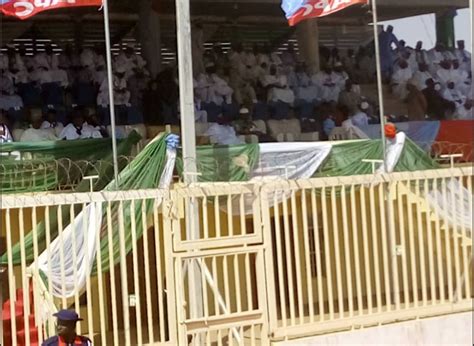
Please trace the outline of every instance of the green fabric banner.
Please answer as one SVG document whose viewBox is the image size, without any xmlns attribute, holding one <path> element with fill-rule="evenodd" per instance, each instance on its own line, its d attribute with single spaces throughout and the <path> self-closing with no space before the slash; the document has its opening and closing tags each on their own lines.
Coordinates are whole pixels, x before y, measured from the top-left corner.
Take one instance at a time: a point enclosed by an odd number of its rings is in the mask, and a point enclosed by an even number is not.
<svg viewBox="0 0 474 346">
<path fill-rule="evenodd" d="M 54 190 L 60 185 L 76 181 L 82 178 L 84 171 L 90 170 L 92 175 L 97 175 L 98 171 L 111 172 L 112 164 L 112 146 L 111 139 L 85 139 L 74 141 L 51 141 L 32 143 L 16 142 L 2 144 L 0 148 L 0 193 L 13 193 L 36 192 Z M 128 156 L 132 148 L 141 138 L 134 130 L 127 139 L 118 141 L 118 156 Z M 110 181 L 111 175 L 102 174 L 101 178 Z"/>
<path fill-rule="evenodd" d="M 247 144 L 243 145 L 227 146 L 217 145 L 197 146 L 197 168 L 199 173 L 198 180 L 200 182 L 245 181 L 249 180 L 250 175 L 258 161 L 259 155 L 259 144 Z M 183 166 L 182 153 L 178 153 L 178 157 L 176 166 L 181 177 L 183 177 Z"/>
<path fill-rule="evenodd" d="M 71 222 L 70 217 L 70 206 L 66 205 L 61 207 L 50 207 L 48 212 L 50 235 L 52 240 L 58 235 L 58 208 L 61 208 L 61 223 L 64 227 Z M 102 190 L 110 182 L 113 177 L 113 165 L 103 165 L 98 173 L 99 177 L 94 185 L 94 190 Z M 119 155 L 128 155 L 133 145 L 139 140 L 140 136 L 133 131 L 127 139 L 119 142 L 117 149 Z M 46 246 L 46 226 L 44 221 L 39 223 L 35 226 L 37 235 L 38 248 L 40 252 L 44 250 Z M 25 244 L 26 258 L 29 263 L 33 260 L 33 235 L 30 231 L 25 237 Z M 15 265 L 20 264 L 20 244 L 17 244 L 12 247 L 13 261 Z M 90 187 L 88 180 L 82 180 L 73 191 L 78 192 L 84 192 L 89 191 Z M 102 160 L 112 162 L 113 157 L 111 147 L 108 154 Z M 74 214 L 77 215 L 82 210 L 82 205 L 75 204 L 74 207 Z M 0 258 L 0 264 L 7 264 L 6 252 Z M 125 187 L 130 184 L 130 179 L 124 178 Z M 129 173 L 124 173 L 126 178 Z M 123 164 L 118 168 L 123 168 Z"/>
</svg>

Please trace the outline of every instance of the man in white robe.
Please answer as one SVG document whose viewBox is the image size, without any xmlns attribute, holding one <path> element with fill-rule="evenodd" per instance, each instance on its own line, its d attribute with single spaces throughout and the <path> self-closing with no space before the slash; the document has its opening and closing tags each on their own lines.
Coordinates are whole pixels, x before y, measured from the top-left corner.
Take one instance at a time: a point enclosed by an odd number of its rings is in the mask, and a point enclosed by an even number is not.
<svg viewBox="0 0 474 346">
<path fill-rule="evenodd" d="M 449 101 L 454 102 L 456 109 L 454 113 L 455 117 L 459 112 L 463 108 L 466 101 L 466 97 L 457 89 L 454 82 L 450 81 L 449 81 L 446 88 L 443 92 L 442 94 L 443 98 Z"/>
<path fill-rule="evenodd" d="M 318 90 L 316 86 L 312 84 L 311 79 L 306 72 L 303 66 L 297 66 L 295 75 L 296 79 L 296 84 L 294 87 L 295 95 L 296 99 L 305 101 L 311 103 L 318 101 Z"/>
<path fill-rule="evenodd" d="M 86 123 L 83 117 L 80 113 L 76 112 L 73 116 L 72 123 L 69 123 L 61 132 L 59 136 L 60 139 L 71 140 L 81 139 L 96 138 L 102 138 L 100 131 Z"/>
<path fill-rule="evenodd" d="M 398 64 L 398 68 L 392 76 L 391 83 L 393 93 L 402 100 L 404 100 L 408 94 L 407 87 L 407 83 L 412 77 L 412 71 L 409 67 L 407 62 L 405 60 L 401 60 Z"/>
<path fill-rule="evenodd" d="M 230 125 L 230 121 L 222 116 L 218 116 L 218 123 L 213 123 L 206 132 L 205 135 L 210 138 L 211 143 L 215 144 L 224 145 L 231 145 L 244 144 L 244 142 L 238 137 L 234 128 Z"/>
<path fill-rule="evenodd" d="M 42 121 L 40 117 L 32 119 L 30 128 L 26 129 L 23 133 L 20 138 L 20 142 L 34 142 L 49 141 L 53 141 L 58 140 L 54 132 L 54 130 L 50 129 L 42 129 L 41 127 Z"/>
<path fill-rule="evenodd" d="M 449 82 L 455 79 L 452 69 L 452 64 L 450 60 L 446 60 L 441 61 L 440 66 L 435 76 L 434 76 L 441 84 L 444 90 Z"/>
<path fill-rule="evenodd" d="M 337 80 L 335 75 L 332 71 L 330 67 L 325 67 L 324 69 L 318 72 L 312 76 L 312 83 L 318 88 L 319 94 L 318 100 L 319 98 L 324 102 L 337 102 L 339 97 L 340 87 L 336 84 Z"/>
<path fill-rule="evenodd" d="M 367 101 L 362 101 L 359 106 L 357 111 L 351 116 L 350 115 L 350 119 L 353 125 L 359 128 L 362 128 L 368 126 L 369 122 L 369 118 L 367 114 L 368 108 L 369 110 L 369 105 Z"/>
<path fill-rule="evenodd" d="M 424 64 L 425 63 L 420 63 L 418 69 L 419 70 L 414 73 L 412 80 L 413 83 L 416 87 L 420 91 L 426 88 L 426 81 L 429 79 L 434 79 L 428 69 L 428 65 Z"/>
<path fill-rule="evenodd" d="M 461 93 L 466 94 L 468 93 L 471 87 L 471 80 L 469 77 L 469 73 L 462 69 L 459 60 L 455 59 L 457 60 L 453 60 L 451 74 L 456 87 Z"/>
</svg>

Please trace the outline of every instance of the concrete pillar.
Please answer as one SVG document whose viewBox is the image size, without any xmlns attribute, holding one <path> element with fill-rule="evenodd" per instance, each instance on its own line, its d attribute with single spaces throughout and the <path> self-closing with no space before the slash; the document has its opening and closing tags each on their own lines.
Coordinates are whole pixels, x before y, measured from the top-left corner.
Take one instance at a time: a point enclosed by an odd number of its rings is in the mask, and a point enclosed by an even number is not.
<svg viewBox="0 0 474 346">
<path fill-rule="evenodd" d="M 146 61 L 150 74 L 154 77 L 161 71 L 161 35 L 160 22 L 158 13 L 153 10 L 151 0 L 139 0 L 138 40 L 141 43 L 142 55 Z"/>
<path fill-rule="evenodd" d="M 454 18 L 456 15 L 456 10 L 450 10 L 445 12 L 436 14 L 436 28 L 437 42 L 442 43 L 449 49 L 455 49 L 455 39 Z"/>
<path fill-rule="evenodd" d="M 305 62 L 308 69 L 308 72 L 313 73 L 319 71 L 320 67 L 319 44 L 319 32 L 317 19 L 308 19 L 310 20 L 305 20 L 299 23 L 296 30 L 300 57 Z"/>
</svg>

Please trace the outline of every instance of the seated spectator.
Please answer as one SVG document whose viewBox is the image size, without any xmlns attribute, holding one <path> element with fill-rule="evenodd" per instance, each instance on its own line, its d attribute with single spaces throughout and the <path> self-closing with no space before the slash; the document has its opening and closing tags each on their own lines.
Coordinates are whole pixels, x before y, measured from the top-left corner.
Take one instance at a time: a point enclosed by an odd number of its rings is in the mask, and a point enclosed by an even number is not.
<svg viewBox="0 0 474 346">
<path fill-rule="evenodd" d="M 344 68 L 343 64 L 339 61 L 334 62 L 334 73 L 333 71 L 336 86 L 337 86 L 339 92 L 344 89 L 346 81 L 350 78 Z"/>
<path fill-rule="evenodd" d="M 10 130 L 9 131 L 8 119 L 5 112 L 4 111 L 0 111 L 0 143 L 5 143 L 12 142 L 13 140 Z"/>
<path fill-rule="evenodd" d="M 454 82 L 450 81 L 449 81 L 447 85 L 447 87 L 443 92 L 442 94 L 443 98 L 454 103 L 456 108 L 455 115 L 457 114 L 458 109 L 463 108 L 466 100 L 466 97 L 460 92 L 456 89 L 455 84 Z"/>
<path fill-rule="evenodd" d="M 255 124 L 252 120 L 252 116 L 248 108 L 241 108 L 239 112 L 239 119 L 233 122 L 233 124 L 236 131 L 239 135 L 253 135 L 257 136 L 260 142 L 272 142 L 275 140 L 271 136 L 258 130 L 257 126 Z"/>
<path fill-rule="evenodd" d="M 411 121 L 420 121 L 424 120 L 427 113 L 427 103 L 426 99 L 424 95 L 415 85 L 415 81 L 409 81 L 407 85 L 408 94 L 406 98 L 407 107 L 408 111 L 408 119 Z"/>
<path fill-rule="evenodd" d="M 435 76 L 434 76 L 441 84 L 443 90 L 447 87 L 448 82 L 453 80 L 453 76 L 452 69 L 451 70 L 452 65 L 451 61 L 445 59 L 440 62 L 440 67 L 437 71 Z"/>
<path fill-rule="evenodd" d="M 318 101 L 317 97 L 318 91 L 316 86 L 312 84 L 311 78 L 306 73 L 304 65 L 298 65 L 296 68 L 293 85 L 296 100 L 301 100 L 310 103 L 315 103 Z"/>
<path fill-rule="evenodd" d="M 261 81 L 263 86 L 267 91 L 267 101 L 275 103 L 279 101 L 290 105 L 294 103 L 295 99 L 295 95 L 288 85 L 286 76 L 277 74 L 277 69 L 276 65 L 272 65 L 268 75 L 264 76 L 263 80 Z"/>
<path fill-rule="evenodd" d="M 429 79 L 426 83 L 427 87 L 423 91 L 423 93 L 427 102 L 427 115 L 432 118 L 437 119 L 443 119 L 450 118 L 454 111 L 456 107 L 454 103 L 443 98 L 441 94 L 441 87 L 440 83 L 435 83 L 433 79 Z"/>
<path fill-rule="evenodd" d="M 201 106 L 201 102 L 200 100 L 195 98 L 195 121 L 198 122 L 208 123 L 208 118 L 207 111 L 202 109 Z"/>
<path fill-rule="evenodd" d="M 368 102 L 366 101 L 362 101 L 358 106 L 358 110 L 351 116 L 349 118 L 354 126 L 361 128 L 369 125 L 369 118 L 367 114 L 367 112 L 370 106 Z"/>
<path fill-rule="evenodd" d="M 415 72 L 411 80 L 412 84 L 416 86 L 418 90 L 422 91 L 426 86 L 426 81 L 433 78 L 431 74 L 428 69 L 428 65 L 424 63 L 420 63 L 418 66 L 418 71 Z"/>
<path fill-rule="evenodd" d="M 230 120 L 224 116 L 220 115 L 217 120 L 217 123 L 213 123 L 206 132 L 205 135 L 210 137 L 211 143 L 222 145 L 230 145 L 245 144 L 242 140 L 237 137 L 234 127 L 230 124 Z"/>
<path fill-rule="evenodd" d="M 462 107 L 457 108 L 456 113 L 456 117 L 457 119 L 468 120 L 474 120 L 474 110 L 473 106 L 472 101 L 468 99 L 464 103 Z"/>
<path fill-rule="evenodd" d="M 89 115 L 87 118 L 87 124 L 93 129 L 99 132 L 102 137 L 104 138 L 108 138 L 110 136 L 109 135 L 105 126 L 101 124 L 100 120 L 98 115 L 94 113 L 94 114 Z M 119 138 L 119 132 L 120 131 L 116 131 L 118 134 L 117 133 L 117 138 Z M 99 138 L 97 134 L 95 135 Z M 122 136 L 122 138 L 124 137 L 126 136 Z M 95 138 L 97 137 L 92 137 Z"/>
<path fill-rule="evenodd" d="M 217 74 L 217 71 L 214 64 L 209 64 L 206 68 L 206 74 L 201 74 L 198 78 L 196 87 L 198 91 L 198 95 L 203 102 L 208 103 L 214 103 L 220 107 L 224 102 L 231 105 L 232 101 L 233 90 L 223 78 Z"/>
<path fill-rule="evenodd" d="M 15 94 L 13 84 L 10 79 L 4 77 L 0 77 L 0 110 L 6 110 L 4 111 L 13 110 L 18 110 L 23 108 L 23 101 L 19 95 Z"/>
<path fill-rule="evenodd" d="M 62 123 L 57 120 L 57 115 L 56 110 L 50 108 L 47 112 L 41 125 L 41 129 L 53 129 L 54 134 L 57 136 L 61 133 L 64 127 Z"/>
<path fill-rule="evenodd" d="M 93 138 L 102 138 L 101 133 L 93 127 L 87 124 L 82 114 L 78 111 L 74 111 L 72 117 L 72 122 L 65 127 L 60 134 L 59 138 L 65 140 L 71 140 Z"/>
<path fill-rule="evenodd" d="M 355 113 L 358 109 L 360 102 L 361 98 L 360 94 L 354 91 L 354 86 L 352 80 L 347 79 L 345 83 L 345 89 L 340 92 L 338 102 L 339 106 L 344 107 L 348 110 L 350 114 Z"/>
<path fill-rule="evenodd" d="M 333 116 L 331 115 L 329 116 L 327 116 L 325 120 L 323 122 L 323 131 L 326 138 L 330 138 L 329 137 L 336 126 L 335 120 Z"/>
<path fill-rule="evenodd" d="M 325 68 L 313 75 L 312 80 L 313 85 L 317 86 L 319 93 L 319 98 L 324 102 L 337 102 L 338 100 L 340 89 L 338 85 L 338 81 L 335 75 L 330 67 L 326 66 Z"/>
<path fill-rule="evenodd" d="M 407 61 L 401 59 L 398 64 L 398 68 L 392 76 L 391 81 L 392 92 L 403 101 L 407 95 L 407 83 L 412 77 L 412 72 L 408 65 Z"/>
<path fill-rule="evenodd" d="M 39 117 L 34 117 L 31 121 L 30 128 L 26 129 L 21 136 L 20 142 L 33 142 L 50 141 L 54 141 L 58 139 L 55 135 L 53 129 L 42 129 L 41 127 L 42 123 L 42 119 Z"/>
<path fill-rule="evenodd" d="M 455 87 L 459 92 L 463 94 L 467 94 L 469 92 L 471 84 L 471 80 L 469 78 L 469 73 L 463 69 L 460 68 L 460 64 L 459 60 L 453 60 L 452 65 L 452 69 L 451 73 L 452 77 L 452 81 L 455 83 Z"/>
</svg>

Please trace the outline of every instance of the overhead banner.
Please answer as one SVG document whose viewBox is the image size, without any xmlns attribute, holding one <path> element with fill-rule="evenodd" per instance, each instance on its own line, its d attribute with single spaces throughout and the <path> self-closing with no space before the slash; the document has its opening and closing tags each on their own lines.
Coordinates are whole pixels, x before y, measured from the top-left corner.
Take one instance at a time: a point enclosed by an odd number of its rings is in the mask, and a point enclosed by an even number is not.
<svg viewBox="0 0 474 346">
<path fill-rule="evenodd" d="M 306 19 L 326 16 L 344 9 L 350 6 L 358 4 L 367 4 L 369 0 L 282 0 L 282 4 L 281 6 L 285 13 L 290 26 L 293 26 L 301 21 Z"/>
<path fill-rule="evenodd" d="M 1 11 L 4 15 L 11 16 L 24 20 L 44 11 L 53 9 L 73 7 L 98 6 L 102 6 L 102 0 L 0 0 L 1 7 Z"/>
</svg>

